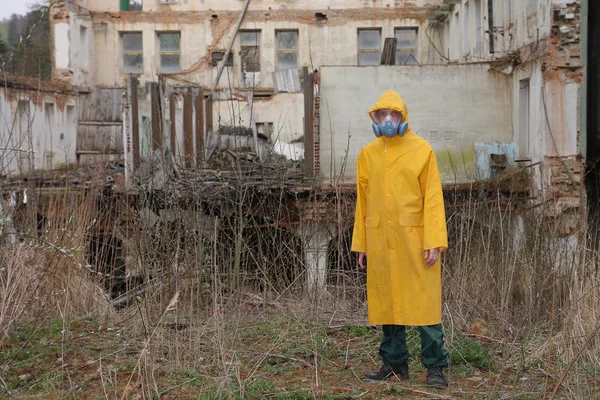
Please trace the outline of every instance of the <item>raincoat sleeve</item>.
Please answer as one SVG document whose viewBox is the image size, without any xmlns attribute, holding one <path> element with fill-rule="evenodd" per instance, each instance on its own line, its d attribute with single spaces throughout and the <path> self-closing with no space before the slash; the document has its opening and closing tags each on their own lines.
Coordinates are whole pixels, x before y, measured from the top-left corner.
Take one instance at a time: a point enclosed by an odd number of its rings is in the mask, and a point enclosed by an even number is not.
<svg viewBox="0 0 600 400">
<path fill-rule="evenodd" d="M 448 247 L 447 231 L 442 188 L 436 157 L 434 152 L 430 149 L 429 158 L 420 176 L 420 183 L 424 205 L 424 249 L 440 248 L 442 251 L 446 251 Z"/>
<path fill-rule="evenodd" d="M 358 157 L 357 170 L 357 195 L 355 215 L 354 228 L 352 242 L 351 251 L 356 252 L 367 252 L 366 240 L 365 219 L 366 215 L 367 201 L 368 173 L 367 173 L 365 156 L 362 150 Z"/>
</svg>

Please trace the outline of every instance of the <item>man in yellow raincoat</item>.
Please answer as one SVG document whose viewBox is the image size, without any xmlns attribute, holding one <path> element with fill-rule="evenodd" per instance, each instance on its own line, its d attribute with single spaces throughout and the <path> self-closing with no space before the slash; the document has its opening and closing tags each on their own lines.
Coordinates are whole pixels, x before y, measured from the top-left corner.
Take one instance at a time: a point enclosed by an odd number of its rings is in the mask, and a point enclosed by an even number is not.
<svg viewBox="0 0 600 400">
<path fill-rule="evenodd" d="M 448 352 L 444 347 L 442 321 L 440 252 L 447 250 L 447 233 L 442 188 L 435 155 L 429 143 L 409 130 L 407 108 L 399 93 L 387 91 L 369 112 L 377 138 L 363 148 L 358 158 L 357 171 L 357 199 L 352 246 L 352 251 L 359 253 L 359 266 L 364 269 L 365 254 L 368 260 L 367 275 L 367 289 L 369 324 L 383 325 L 384 337 L 379 350 L 384 366 L 378 371 L 365 374 L 365 379 L 384 380 L 394 374 L 408 380 L 408 351 L 405 335 L 405 326 L 419 326 L 422 347 L 421 360 L 428 370 L 427 383 L 436 387 L 448 387 L 442 369 L 448 366 Z"/>
</svg>

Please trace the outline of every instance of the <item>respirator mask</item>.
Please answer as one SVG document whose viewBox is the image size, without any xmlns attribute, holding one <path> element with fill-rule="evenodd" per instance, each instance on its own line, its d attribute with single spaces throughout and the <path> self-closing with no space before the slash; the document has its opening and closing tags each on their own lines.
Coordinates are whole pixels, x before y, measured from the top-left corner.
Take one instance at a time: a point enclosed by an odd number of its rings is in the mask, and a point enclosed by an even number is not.
<svg viewBox="0 0 600 400">
<path fill-rule="evenodd" d="M 383 136 L 390 138 L 396 135 L 403 137 L 408 129 L 408 122 L 403 122 L 403 116 L 397 111 L 393 111 L 389 113 L 382 113 L 378 110 L 373 113 L 375 122 L 371 125 L 377 138 Z M 396 118 L 392 117 L 396 113 Z M 397 122 L 393 122 L 395 118 Z"/>
</svg>

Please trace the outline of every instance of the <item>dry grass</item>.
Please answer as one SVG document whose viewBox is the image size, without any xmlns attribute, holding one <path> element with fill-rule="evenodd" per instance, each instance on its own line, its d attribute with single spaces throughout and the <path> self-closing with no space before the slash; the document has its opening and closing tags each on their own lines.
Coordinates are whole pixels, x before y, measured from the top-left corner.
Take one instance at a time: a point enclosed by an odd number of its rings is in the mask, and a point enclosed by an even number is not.
<svg viewBox="0 0 600 400">
<path fill-rule="evenodd" d="M 96 374 L 86 382 L 92 395 L 108 398 L 152 398 L 161 393 L 178 393 L 184 398 L 194 398 L 190 393 L 204 393 L 198 398 L 260 398 L 267 393 L 273 398 L 334 398 L 338 395 L 356 398 L 383 398 L 400 394 L 444 396 L 442 392 L 430 394 L 418 375 L 405 387 L 367 387 L 360 379 L 365 369 L 376 367 L 379 334 L 367 327 L 364 279 L 349 251 L 348 225 L 341 219 L 328 248 L 329 268 L 326 286 L 319 292 L 308 292 L 302 243 L 293 226 L 285 226 L 295 212 L 282 201 L 270 213 L 258 212 L 266 198 L 284 199 L 286 192 L 264 194 L 242 184 L 233 191 L 208 199 L 202 191 L 188 193 L 190 206 L 157 214 L 154 203 L 171 204 L 171 199 L 137 198 L 137 209 L 130 208 L 125 224 L 115 211 L 128 205 L 118 195 L 100 198 L 100 188 L 40 195 L 20 218 L 20 241 L 2 249 L 2 327 L 11 353 L 23 330 L 37 332 L 58 318 L 66 332 L 86 315 L 105 328 L 86 328 L 101 352 L 92 354 L 73 341 L 61 336 L 62 353 L 76 352 L 88 361 L 77 368 L 95 368 Z M 452 366 L 452 396 L 490 398 L 507 393 L 535 397 L 557 390 L 560 395 L 583 398 L 597 394 L 597 369 L 600 353 L 597 335 L 600 305 L 598 264 L 600 253 L 586 238 L 571 252 L 563 251 L 554 235 L 555 225 L 551 210 L 516 211 L 517 199 L 506 199 L 499 208 L 490 199 L 488 188 L 484 197 L 481 190 L 469 192 L 459 201 L 448 201 L 448 220 L 451 248 L 443 260 L 444 320 L 448 347 L 460 358 L 473 357 L 469 362 Z M 128 250 L 123 257 L 128 269 L 145 279 L 130 287 L 120 310 L 112 308 L 101 268 L 91 260 L 90 233 L 110 232 L 121 239 Z M 29 390 L 39 394 L 48 388 L 4 374 L 4 390 L 22 394 Z M 116 261 L 114 249 L 107 245 L 97 247 L 95 260 Z M 352 208 L 351 199 L 340 194 L 332 202 L 343 216 Z M 39 209 L 47 216 L 41 232 L 34 230 L 32 220 Z M 17 355 L 3 359 L 4 371 L 19 364 Z M 69 391 L 67 373 L 51 386 Z M 488 366 L 476 364 L 481 358 L 480 342 L 491 360 Z M 416 358 L 410 368 L 422 370 Z M 416 351 L 419 342 L 413 336 L 411 345 Z M 78 364 L 64 365 L 65 374 Z M 49 369 L 44 380 L 57 370 Z"/>
</svg>

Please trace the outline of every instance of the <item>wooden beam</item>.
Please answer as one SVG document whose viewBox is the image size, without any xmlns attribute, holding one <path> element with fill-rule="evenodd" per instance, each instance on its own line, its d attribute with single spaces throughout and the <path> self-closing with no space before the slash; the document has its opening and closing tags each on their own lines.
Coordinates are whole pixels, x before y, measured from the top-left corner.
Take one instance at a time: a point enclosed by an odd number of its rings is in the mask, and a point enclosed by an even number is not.
<svg viewBox="0 0 600 400">
<path fill-rule="evenodd" d="M 152 151 L 162 148 L 162 120 L 161 103 L 159 87 L 158 83 L 154 82 L 151 85 L 151 111 L 152 119 L 151 123 L 152 135 Z"/>
<path fill-rule="evenodd" d="M 250 0 L 246 0 L 246 1 L 239 16 L 234 30 L 229 42 L 223 58 L 219 63 L 217 69 L 217 75 L 212 87 L 211 94 L 211 99 L 215 99 L 215 93 L 218 86 L 219 81 L 228 58 L 227 56 L 231 51 L 236 37 L 246 13 L 250 2 Z"/>
<path fill-rule="evenodd" d="M 169 97 L 169 106 L 170 130 L 170 147 L 173 157 L 176 157 L 177 153 L 176 148 L 176 118 L 177 112 L 176 114 L 177 99 L 176 94 L 173 90 Z"/>
<path fill-rule="evenodd" d="M 489 43 L 489 53 L 493 54 L 494 52 L 494 22 L 493 1 L 489 0 L 488 3 L 488 21 Z"/>
<path fill-rule="evenodd" d="M 395 65 L 396 58 L 397 38 L 393 37 L 394 38 L 387 38 L 385 39 L 383 51 L 381 56 L 381 60 L 380 65 Z"/>
<path fill-rule="evenodd" d="M 206 101 L 205 114 L 206 125 L 206 129 L 207 135 L 211 132 L 214 133 L 213 120 L 213 100 L 210 96 Z"/>
<path fill-rule="evenodd" d="M 195 113 L 196 117 L 195 121 L 196 131 L 196 166 L 199 167 L 201 166 L 204 160 L 204 101 L 203 88 L 201 87 L 195 99 Z"/>
<path fill-rule="evenodd" d="M 193 141 L 193 129 L 194 131 L 193 122 L 193 100 L 192 89 L 188 88 L 187 92 L 185 93 L 184 100 L 183 118 L 184 140 L 184 161 L 186 168 L 191 168 L 194 154 Z"/>
<path fill-rule="evenodd" d="M 250 111 L 250 126 L 252 130 L 255 147 L 255 151 L 260 161 L 262 161 L 262 157 L 260 152 L 259 149 L 259 144 L 258 140 L 256 124 L 253 113 L 253 90 L 250 90 L 249 94 L 248 95 L 248 103 Z"/>
<path fill-rule="evenodd" d="M 140 164 L 140 147 L 139 124 L 139 116 L 138 93 L 138 78 L 134 76 L 130 77 L 131 95 L 131 114 L 132 128 L 132 144 L 133 158 L 134 170 L 138 168 Z"/>
</svg>

